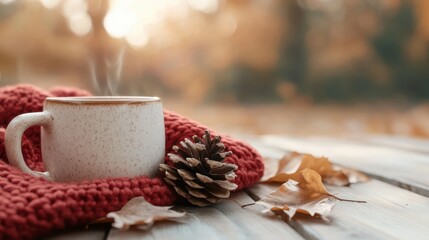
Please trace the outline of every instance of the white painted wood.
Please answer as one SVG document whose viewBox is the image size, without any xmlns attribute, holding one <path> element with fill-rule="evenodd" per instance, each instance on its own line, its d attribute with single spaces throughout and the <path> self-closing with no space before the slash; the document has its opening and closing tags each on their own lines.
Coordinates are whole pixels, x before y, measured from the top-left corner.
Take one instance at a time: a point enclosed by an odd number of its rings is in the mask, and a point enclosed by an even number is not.
<svg viewBox="0 0 429 240">
<path fill-rule="evenodd" d="M 211 207 L 200 208 L 192 207 L 188 207 L 183 209 L 193 214 L 186 223 L 168 223 L 164 222 L 156 224 L 153 228 L 148 231 L 140 231 L 136 230 L 122 231 L 111 229 L 107 239 L 110 240 L 124 239 L 128 240 L 147 239 L 159 240 L 168 239 L 207 240 L 230 239 L 236 240 L 253 239 L 257 240 L 262 239 L 303 239 L 300 235 L 285 223 L 278 219 L 266 217 L 260 214 L 258 210 L 255 210 L 256 206 L 251 206 L 247 208 L 241 208 L 242 205 L 255 202 L 244 192 L 240 192 L 235 194 L 228 200 Z"/>
<path fill-rule="evenodd" d="M 235 238 L 238 239 L 243 239 L 240 235 L 240 229 L 231 223 L 231 221 L 224 215 L 215 209 L 213 208 L 203 208 L 198 210 L 197 215 L 190 218 L 188 222 L 180 224 L 176 223 L 158 223 L 151 229 L 147 231 L 132 230 L 126 231 L 121 231 L 112 228 L 107 238 L 109 240 L 129 240 L 146 239 L 150 240 L 171 239 L 187 239 L 191 240 L 202 239 L 208 240 L 229 239 Z M 219 229 L 220 222 L 223 222 L 225 225 L 223 229 Z M 211 220 L 216 218 L 218 222 Z"/>
<path fill-rule="evenodd" d="M 361 200 L 367 201 L 367 203 L 360 203 L 340 202 L 333 208 L 332 213 L 329 217 L 330 222 L 326 222 L 320 219 L 300 218 L 289 223 L 302 234 L 308 238 L 315 239 L 419 239 L 426 239 L 429 235 L 429 199 L 423 196 L 414 193 L 379 181 L 375 179 L 365 183 L 355 184 L 350 187 L 327 187 L 330 192 L 342 198 Z M 276 189 L 280 185 L 268 185 L 260 184 L 250 189 L 250 192 L 259 197 L 259 198 Z"/>
<path fill-rule="evenodd" d="M 237 211 L 237 206 L 241 206 L 255 202 L 244 192 L 239 192 L 234 195 L 229 203 L 216 206 L 216 208 L 222 212 L 232 221 L 239 226 L 242 231 L 245 235 L 245 239 L 303 239 L 292 228 L 285 223 L 274 217 L 267 217 L 261 214 L 259 206 L 249 206 Z"/>
<path fill-rule="evenodd" d="M 382 145 L 394 148 L 398 148 L 415 152 L 426 153 L 424 154 L 429 154 L 429 140 L 425 139 L 421 139 L 404 136 L 399 136 L 379 135 L 368 135 L 353 138 L 353 140 L 360 141 L 370 144 Z"/>
<path fill-rule="evenodd" d="M 330 222 L 325 222 L 320 219 L 302 218 L 290 221 L 290 225 L 292 226 L 304 236 L 309 239 L 418 239 L 426 239 L 429 234 L 429 198 L 417 194 L 388 184 L 375 179 L 362 183 L 354 184 L 349 187 L 334 187 L 328 186 L 329 191 L 341 198 L 367 201 L 365 204 L 345 202 L 338 202 L 334 208 L 330 217 Z M 257 200 L 277 188 L 279 184 L 273 185 L 259 184 L 249 190 L 252 196 Z M 274 150 L 266 147 L 262 147 L 253 141 L 253 145 L 260 151 L 263 156 L 272 157 L 277 157 L 282 155 L 284 151 Z"/>
<path fill-rule="evenodd" d="M 367 173 L 379 179 L 429 197 L 429 155 L 383 146 L 354 143 L 344 140 L 318 137 L 300 138 L 295 138 L 275 136 L 270 135 L 262 137 L 262 142 L 266 148 L 269 146 L 286 151 L 296 151 L 310 153 L 319 156 L 326 156 L 333 162 L 337 164 L 353 168 Z M 257 144 L 258 140 L 252 140 Z"/>
<path fill-rule="evenodd" d="M 113 229 L 109 232 L 108 239 L 196 239 L 200 240 L 227 239 L 303 239 L 298 233 L 308 239 L 426 239 L 429 234 L 429 199 L 425 197 L 374 179 L 365 183 L 355 184 L 350 187 L 327 187 L 331 192 L 343 198 L 368 201 L 364 204 L 344 202 L 337 203 L 330 217 L 330 222 L 325 222 L 319 219 L 301 218 L 290 221 L 289 225 L 277 218 L 260 214 L 261 206 L 239 207 L 253 201 L 246 193 L 242 192 L 236 194 L 230 199 L 212 207 L 204 208 L 185 208 L 194 214 L 186 223 L 157 223 L 150 231 L 129 231 L 123 232 Z M 295 139 L 272 136 L 265 136 L 262 140 L 251 137 L 242 136 L 242 138 L 254 145 L 263 155 L 280 158 L 285 152 L 294 150 L 328 156 L 335 163 L 355 168 L 374 175 L 383 180 L 410 188 L 414 191 L 426 194 L 429 183 L 428 158 L 425 154 L 414 153 L 407 150 L 396 149 L 375 145 L 356 144 L 339 140 L 321 138 Z M 259 184 L 248 191 L 251 196 L 256 199 L 275 189 L 277 185 L 263 185 Z"/>
</svg>

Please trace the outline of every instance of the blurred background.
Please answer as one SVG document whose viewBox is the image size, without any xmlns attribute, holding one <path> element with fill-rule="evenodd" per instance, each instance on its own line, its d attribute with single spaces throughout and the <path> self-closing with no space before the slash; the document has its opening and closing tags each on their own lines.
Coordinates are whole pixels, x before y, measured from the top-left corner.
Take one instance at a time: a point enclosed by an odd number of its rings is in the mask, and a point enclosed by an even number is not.
<svg viewBox="0 0 429 240">
<path fill-rule="evenodd" d="M 89 90 L 97 95 L 157 95 L 163 98 L 165 107 L 195 119 L 219 131 L 300 135 L 335 135 L 390 134 L 429 138 L 429 37 L 429 1 L 423 0 L 148 0 L 0 0 L 0 86 L 22 83 L 30 83 L 46 89 L 59 85 L 73 86 Z"/>
</svg>

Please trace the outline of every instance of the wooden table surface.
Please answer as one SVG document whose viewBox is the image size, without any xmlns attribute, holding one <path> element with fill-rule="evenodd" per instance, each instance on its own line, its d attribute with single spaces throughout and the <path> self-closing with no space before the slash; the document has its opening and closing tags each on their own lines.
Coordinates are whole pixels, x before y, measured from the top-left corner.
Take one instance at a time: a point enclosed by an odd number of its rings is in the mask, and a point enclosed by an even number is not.
<svg viewBox="0 0 429 240">
<path fill-rule="evenodd" d="M 326 156 L 336 164 L 356 169 L 366 173 L 374 178 L 368 182 L 355 184 L 349 187 L 327 187 L 330 192 L 342 198 L 365 200 L 364 204 L 344 202 L 337 202 L 327 222 L 320 219 L 298 218 L 287 223 L 275 217 L 260 214 L 261 206 L 240 207 L 245 204 L 252 203 L 279 186 L 259 184 L 252 188 L 233 194 L 231 198 L 212 207 L 200 208 L 191 207 L 183 208 L 192 215 L 186 223 L 158 223 L 149 231 L 120 231 L 111 228 L 107 225 L 91 226 L 87 229 L 73 229 L 52 235 L 46 239 L 112 240 L 117 239 L 152 239 L 156 240 L 171 239 L 207 240 L 220 239 L 330 239 L 429 239 L 429 141 L 402 137 L 372 136 L 361 138 L 327 138 L 317 137 L 295 138 L 269 135 L 260 137 L 244 136 L 238 137 L 256 147 L 263 156 L 275 157 L 279 158 L 290 150 Z"/>
</svg>

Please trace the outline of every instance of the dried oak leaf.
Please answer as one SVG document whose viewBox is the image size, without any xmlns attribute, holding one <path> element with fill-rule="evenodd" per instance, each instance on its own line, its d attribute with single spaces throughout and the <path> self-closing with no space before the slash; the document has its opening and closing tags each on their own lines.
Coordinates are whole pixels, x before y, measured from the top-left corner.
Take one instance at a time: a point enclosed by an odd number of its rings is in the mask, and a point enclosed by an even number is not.
<svg viewBox="0 0 429 240">
<path fill-rule="evenodd" d="M 123 230 L 127 230 L 131 226 L 135 227 L 139 229 L 145 230 L 149 228 L 153 225 L 155 221 L 170 220 L 174 220 L 176 221 L 180 218 L 184 217 L 187 214 L 184 212 L 179 212 L 172 210 L 170 210 L 171 206 L 162 207 L 153 205 L 148 202 L 142 197 L 136 197 L 127 202 L 120 211 L 112 212 L 108 213 L 106 217 L 113 220 L 112 226 L 119 229 Z M 99 220 L 102 221 L 103 219 Z"/>
<path fill-rule="evenodd" d="M 267 207 L 263 212 L 272 211 L 274 214 L 284 216 L 285 213 L 290 218 L 294 217 L 296 213 L 299 213 L 307 215 L 324 217 L 329 214 L 339 198 L 336 197 L 329 193 L 323 184 L 320 176 L 316 171 L 309 169 L 304 169 L 298 173 L 297 181 L 291 179 L 287 182 L 283 184 L 275 191 L 267 195 L 255 203 Z"/>
<path fill-rule="evenodd" d="M 314 170 L 320 174 L 324 182 L 331 185 L 340 186 L 346 186 L 352 183 L 367 181 L 369 179 L 365 174 L 349 169 L 343 169 L 333 165 L 326 157 L 318 157 L 308 154 L 304 154 L 293 152 L 285 155 L 280 161 L 269 158 L 264 159 L 265 169 L 261 182 L 278 182 L 283 183 L 291 179 L 292 180 L 298 181 L 299 173 L 302 169 L 308 168 Z"/>
</svg>

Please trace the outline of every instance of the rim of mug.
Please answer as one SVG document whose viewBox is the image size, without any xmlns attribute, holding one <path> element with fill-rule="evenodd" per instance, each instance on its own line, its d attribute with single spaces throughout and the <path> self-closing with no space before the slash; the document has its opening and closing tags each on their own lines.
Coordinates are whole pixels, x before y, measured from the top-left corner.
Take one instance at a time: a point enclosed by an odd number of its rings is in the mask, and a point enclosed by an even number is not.
<svg viewBox="0 0 429 240">
<path fill-rule="evenodd" d="M 77 96 L 73 97 L 46 97 L 45 102 L 73 104 L 115 104 L 144 103 L 159 102 L 162 100 L 158 97 L 154 96 Z"/>
</svg>

